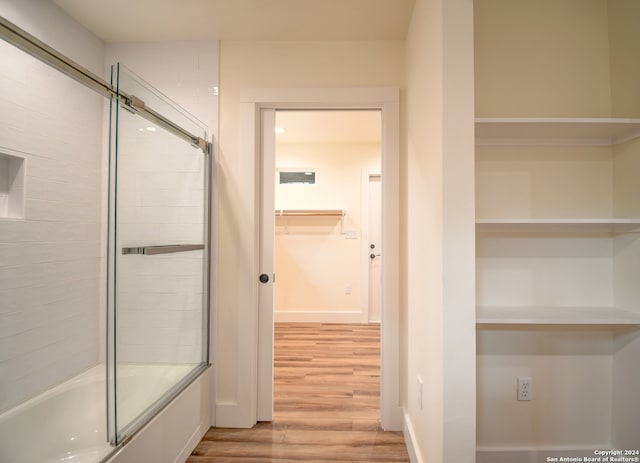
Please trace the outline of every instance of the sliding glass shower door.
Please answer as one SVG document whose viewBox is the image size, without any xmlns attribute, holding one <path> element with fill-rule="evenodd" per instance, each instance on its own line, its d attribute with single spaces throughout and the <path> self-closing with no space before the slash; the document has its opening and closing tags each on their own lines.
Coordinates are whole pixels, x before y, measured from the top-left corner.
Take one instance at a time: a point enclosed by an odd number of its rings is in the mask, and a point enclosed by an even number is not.
<svg viewBox="0 0 640 463">
<path fill-rule="evenodd" d="M 203 149 L 149 115 L 158 114 L 200 141 L 207 139 L 205 127 L 119 64 L 112 71 L 113 85 L 127 97 L 113 100 L 111 118 L 110 194 L 110 244 L 108 380 L 109 392 L 109 430 L 112 443 L 118 444 L 134 433 L 207 366 L 208 300 L 208 235 L 209 157 Z"/>
</svg>

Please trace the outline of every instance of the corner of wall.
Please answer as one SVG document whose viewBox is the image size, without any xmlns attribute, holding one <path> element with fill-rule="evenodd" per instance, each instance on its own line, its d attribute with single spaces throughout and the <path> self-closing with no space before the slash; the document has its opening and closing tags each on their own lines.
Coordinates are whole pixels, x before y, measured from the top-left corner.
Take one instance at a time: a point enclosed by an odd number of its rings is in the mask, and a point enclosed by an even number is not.
<svg viewBox="0 0 640 463">
<path fill-rule="evenodd" d="M 417 0 L 407 41 L 406 182 L 406 236 L 407 256 L 404 265 L 406 273 L 406 317 L 404 321 L 407 338 L 404 372 L 405 435 L 417 461 L 429 459 L 434 462 L 472 461 L 475 457 L 475 316 L 474 187 L 473 2 L 469 0 Z M 416 377 L 422 378 L 422 391 L 416 388 Z M 425 402 L 424 409 L 419 402 L 422 395 Z M 457 281 L 456 288 L 446 282 Z M 449 387 L 452 383 L 466 387 Z"/>
<path fill-rule="evenodd" d="M 409 414 L 405 412 L 404 414 L 403 433 L 405 443 L 410 460 L 411 463 L 424 463 L 424 459 L 422 457 L 419 451 L 419 447 L 415 432 Z"/>
</svg>

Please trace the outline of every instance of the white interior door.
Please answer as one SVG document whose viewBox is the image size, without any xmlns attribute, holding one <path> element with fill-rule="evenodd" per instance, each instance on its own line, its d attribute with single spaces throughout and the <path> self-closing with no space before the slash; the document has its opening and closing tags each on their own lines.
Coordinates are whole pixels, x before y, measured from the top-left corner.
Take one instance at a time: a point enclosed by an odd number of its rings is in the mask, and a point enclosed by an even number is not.
<svg viewBox="0 0 640 463">
<path fill-rule="evenodd" d="M 275 236 L 275 109 L 262 109 L 261 114 L 261 149 L 261 187 L 259 191 L 260 197 L 260 258 L 259 266 L 260 272 L 256 281 L 259 286 L 258 299 L 258 378 L 257 421 L 271 421 L 273 417 L 273 395 L 274 301 L 275 266 L 274 262 Z"/>
<path fill-rule="evenodd" d="M 368 257 L 369 261 L 368 270 L 368 322 L 379 323 L 381 320 L 381 292 L 382 260 L 383 256 L 381 234 L 381 175 L 369 175 L 368 193 L 369 201 L 369 225 L 369 242 Z"/>
</svg>

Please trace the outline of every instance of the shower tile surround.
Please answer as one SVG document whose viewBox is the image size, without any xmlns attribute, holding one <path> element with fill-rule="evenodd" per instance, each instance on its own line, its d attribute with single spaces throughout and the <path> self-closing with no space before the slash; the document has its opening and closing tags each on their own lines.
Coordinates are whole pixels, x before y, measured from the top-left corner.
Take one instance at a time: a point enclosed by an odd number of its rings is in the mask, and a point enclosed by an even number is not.
<svg viewBox="0 0 640 463">
<path fill-rule="evenodd" d="M 25 219 L 0 219 L 0 413 L 105 360 L 106 330 L 106 229 L 108 104 L 101 97 L 2 41 L 0 51 L 0 151 L 23 158 L 27 167 Z M 22 0 L 18 5 L 0 0 L 0 14 L 100 76 L 113 63 L 122 62 L 181 106 L 187 108 L 217 134 L 218 116 L 218 41 L 103 44 L 53 5 L 35 0 Z M 171 268 L 171 278 L 181 278 L 180 292 L 153 291 L 164 285 L 135 261 L 130 269 L 138 273 L 138 282 L 130 280 L 123 285 L 145 284 L 150 291 L 138 295 L 123 290 L 120 302 L 135 308 L 120 316 L 120 360 L 150 362 L 167 358 L 185 362 L 201 355 L 196 328 L 201 322 L 200 303 L 202 294 L 192 290 L 202 279 L 194 277 L 201 266 L 187 254 L 155 257 L 154 269 Z M 197 164 L 172 170 L 168 164 L 151 172 L 138 169 L 139 186 L 151 190 L 138 196 L 138 210 L 151 224 L 163 223 L 164 234 L 154 239 L 196 240 L 192 228 L 202 229 L 202 218 L 196 225 L 192 209 L 203 201 L 203 187 L 170 195 L 162 186 L 179 182 L 191 184 L 204 167 L 200 156 Z M 140 238 L 154 226 L 141 227 L 136 216 L 126 227 Z M 178 435 L 194 424 L 183 419 Z M 161 156 L 170 146 L 158 146 L 156 153 Z M 179 343 L 178 349 L 169 348 L 170 338 Z M 160 206 L 169 206 L 170 213 L 160 211 Z M 211 409 L 203 396 L 203 410 Z M 147 326 L 146 332 L 136 332 L 139 326 Z M 177 450 L 184 444 L 172 439 Z M 207 427 L 210 417 L 202 415 Z"/>
<path fill-rule="evenodd" d="M 23 190 L 8 193 L 24 194 L 24 211 L 0 216 L 0 246 L 0 412 L 9 408 L 90 367 L 99 361 L 99 312 L 104 254 L 101 242 L 103 225 L 102 162 L 103 98 L 5 42 L 0 40 L 0 160 L 4 168 L 22 162 L 22 169 L 27 166 Z M 58 9 L 47 4 L 37 5 L 44 10 L 38 19 L 31 18 L 26 25 L 20 14 L 0 3 L 0 15 L 16 22 L 22 21 L 22 26 L 64 53 L 98 73 L 102 71 L 104 54 L 101 42 L 76 24 L 69 21 Z M 9 189 L 3 187 L 6 178 L 0 180 L 0 195 Z"/>
<path fill-rule="evenodd" d="M 6 418 L 31 401 L 76 380 L 77 376 L 106 360 L 106 269 L 109 106 L 105 99 L 4 42 L 0 40 L 0 167 L 15 168 L 15 158 L 23 160 L 25 205 L 22 216 L 3 218 L 0 210 L 0 415 Z M 218 41 L 104 44 L 59 9 L 54 3 L 37 0 L 0 0 L 0 15 L 44 41 L 58 51 L 108 80 L 108 67 L 120 61 L 217 132 L 218 116 Z M 120 317 L 120 360 L 149 362 L 145 367 L 158 367 L 161 360 L 182 361 L 190 371 L 189 359 L 202 359 L 201 332 L 192 327 L 202 324 L 201 302 L 203 281 L 201 261 L 185 253 L 180 256 L 154 256 L 153 270 L 141 268 L 134 255 L 131 268 L 140 281 L 128 280 L 123 286 L 141 284 L 151 290 L 139 295 L 123 292 L 120 303 L 135 308 Z M 195 221 L 193 208 L 204 201 L 204 189 L 193 182 L 205 168 L 201 152 L 197 164 L 172 170 L 170 164 L 160 159 L 171 144 L 156 146 L 157 165 L 165 164 L 162 169 L 136 170 L 139 190 L 131 219 L 125 227 L 139 239 L 147 240 L 149 230 L 160 222 L 165 230 L 155 240 L 197 241 L 192 228 L 199 228 L 198 242 L 202 242 L 202 217 Z M 142 461 L 138 455 L 153 455 L 154 462 L 185 459 L 185 442 L 202 437 L 211 422 L 211 372 L 209 368 L 137 435 L 113 461 Z M 164 268 L 173 272 L 168 278 L 179 281 L 178 290 L 167 294 L 165 284 L 152 273 Z M 162 187 L 182 182 L 190 186 L 174 195 Z M 56 410 L 49 418 L 56 427 L 68 410 Z M 126 406 L 121 399 L 119 420 L 127 421 Z M 10 180 L 0 176 L 0 208 L 4 187 Z M 136 222 L 144 215 L 152 225 L 144 226 Z M 158 396 L 145 389 L 145 399 Z M 123 365 L 119 371 L 123 385 L 122 372 L 132 365 Z M 179 346 L 170 350 L 169 337 Z M 147 332 L 136 332 L 138 326 L 148 327 Z M 104 401 L 95 401 L 100 409 Z"/>
<path fill-rule="evenodd" d="M 176 243 L 201 244 L 205 241 L 203 212 L 205 158 L 200 150 L 189 146 L 176 137 L 162 132 L 137 116 L 124 111 L 120 116 L 118 163 L 118 205 L 117 234 L 120 247 L 157 246 Z M 185 363 L 198 364 L 201 356 L 203 288 L 202 250 L 153 256 L 135 255 L 118 256 L 117 272 L 117 329 L 118 342 L 117 357 L 119 363 Z"/>
</svg>

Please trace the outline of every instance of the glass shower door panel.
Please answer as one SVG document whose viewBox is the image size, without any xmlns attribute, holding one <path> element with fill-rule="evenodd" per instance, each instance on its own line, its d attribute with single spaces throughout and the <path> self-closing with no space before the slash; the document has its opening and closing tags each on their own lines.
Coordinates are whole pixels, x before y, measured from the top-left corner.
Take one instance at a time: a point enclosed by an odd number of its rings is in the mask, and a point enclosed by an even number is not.
<svg viewBox="0 0 640 463">
<path fill-rule="evenodd" d="M 207 289 L 207 184 L 208 160 L 203 151 L 119 104 L 117 108 L 117 125 L 115 163 L 114 294 L 113 396 L 115 440 L 120 442 L 141 426 L 189 380 L 206 365 Z M 124 69 L 118 67 L 119 89 L 144 100 L 146 105 L 198 136 L 205 138 L 204 128 L 198 124 Z"/>
</svg>

